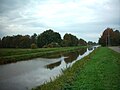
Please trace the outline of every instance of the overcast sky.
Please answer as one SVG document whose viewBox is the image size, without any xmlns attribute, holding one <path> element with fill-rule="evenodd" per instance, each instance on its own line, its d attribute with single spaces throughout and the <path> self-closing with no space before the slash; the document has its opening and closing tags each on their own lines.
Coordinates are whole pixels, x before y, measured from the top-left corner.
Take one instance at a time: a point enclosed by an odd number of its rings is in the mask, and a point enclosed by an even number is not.
<svg viewBox="0 0 120 90">
<path fill-rule="evenodd" d="M 90 41 L 95 41 L 97 42 L 104 29 L 108 27 L 115 28 L 120 30 L 120 0 L 0 0 L 0 37 L 2 37 L 8 35 L 15 35 L 20 34 L 24 35 L 27 34 L 31 35 L 34 33 L 35 33 L 39 34 L 48 29 L 52 29 L 55 31 L 60 33 L 62 37 L 66 33 L 70 33 L 77 36 L 78 38 L 82 38 L 86 40 L 87 41 L 92 40 Z"/>
</svg>

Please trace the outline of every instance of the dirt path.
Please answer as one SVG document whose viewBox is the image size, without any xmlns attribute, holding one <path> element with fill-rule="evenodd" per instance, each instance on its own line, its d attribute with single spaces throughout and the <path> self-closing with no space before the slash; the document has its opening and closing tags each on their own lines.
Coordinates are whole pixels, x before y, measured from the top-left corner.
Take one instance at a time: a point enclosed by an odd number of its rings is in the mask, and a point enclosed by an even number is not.
<svg viewBox="0 0 120 90">
<path fill-rule="evenodd" d="M 115 46 L 111 47 L 108 47 L 111 49 L 119 53 L 120 53 L 120 46 Z"/>
</svg>

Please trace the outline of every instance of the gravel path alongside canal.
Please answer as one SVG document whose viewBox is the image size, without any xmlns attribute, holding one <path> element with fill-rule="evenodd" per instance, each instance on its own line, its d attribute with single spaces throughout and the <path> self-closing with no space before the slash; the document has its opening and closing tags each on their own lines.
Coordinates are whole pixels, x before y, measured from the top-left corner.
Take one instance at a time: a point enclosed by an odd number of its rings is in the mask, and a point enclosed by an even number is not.
<svg viewBox="0 0 120 90">
<path fill-rule="evenodd" d="M 112 47 L 108 47 L 111 49 L 119 53 L 120 53 L 120 46 L 116 46 Z"/>
</svg>

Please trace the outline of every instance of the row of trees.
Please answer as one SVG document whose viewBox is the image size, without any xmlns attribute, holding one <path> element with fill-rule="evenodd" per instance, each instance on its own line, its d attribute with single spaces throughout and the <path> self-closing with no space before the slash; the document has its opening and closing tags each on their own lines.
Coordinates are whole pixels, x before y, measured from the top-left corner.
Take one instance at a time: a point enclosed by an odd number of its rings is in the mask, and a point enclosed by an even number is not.
<svg viewBox="0 0 120 90">
<path fill-rule="evenodd" d="M 28 48 L 33 47 L 31 48 L 40 47 L 38 48 L 47 47 L 59 47 L 63 46 L 61 47 L 74 46 L 79 46 L 77 45 L 83 46 L 87 45 L 87 42 L 85 40 L 81 39 L 79 39 L 75 36 L 71 34 L 66 33 L 63 38 L 64 39 L 61 39 L 61 35 L 57 32 L 52 31 L 54 30 L 49 29 L 38 35 L 36 34 L 31 35 L 33 36 L 26 35 L 24 36 L 20 35 L 8 36 L 4 37 L 1 39 L 0 40 L 0 47 L 3 48 Z"/>
<path fill-rule="evenodd" d="M 61 47 L 74 46 L 81 45 L 82 46 L 87 45 L 87 42 L 85 40 L 81 39 L 80 40 L 75 36 L 71 34 L 66 33 L 63 38 L 64 39 L 62 39 L 60 34 L 58 32 L 54 32 L 54 31 L 50 29 L 45 31 L 44 32 L 39 35 L 38 35 L 37 39 L 37 43 L 38 47 L 41 47 L 39 48 L 44 47 L 58 47 L 63 46 Z"/>
<path fill-rule="evenodd" d="M 120 46 L 120 32 L 117 30 L 114 31 L 112 28 L 109 28 L 105 29 L 102 35 L 99 39 L 99 44 L 101 44 L 103 46 Z"/>
<path fill-rule="evenodd" d="M 35 43 L 36 45 L 37 41 L 36 43 L 37 35 L 35 34 L 31 36 L 27 35 L 23 36 L 22 35 L 10 36 L 2 37 L 4 38 L 0 39 L 0 47 L 5 48 L 30 48 L 30 45 L 33 43 Z"/>
</svg>

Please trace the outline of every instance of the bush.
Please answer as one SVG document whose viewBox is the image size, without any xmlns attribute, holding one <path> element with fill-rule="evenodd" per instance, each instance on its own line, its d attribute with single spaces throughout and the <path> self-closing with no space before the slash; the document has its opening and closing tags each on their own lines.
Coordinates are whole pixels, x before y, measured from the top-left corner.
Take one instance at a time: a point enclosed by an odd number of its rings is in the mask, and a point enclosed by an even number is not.
<svg viewBox="0 0 120 90">
<path fill-rule="evenodd" d="M 51 43 L 47 45 L 44 45 L 43 48 L 49 48 L 60 47 L 60 45 L 58 43 L 54 42 Z"/>
<path fill-rule="evenodd" d="M 31 43 L 31 49 L 36 49 L 37 47 L 37 45 L 33 43 L 32 45 Z"/>
</svg>

